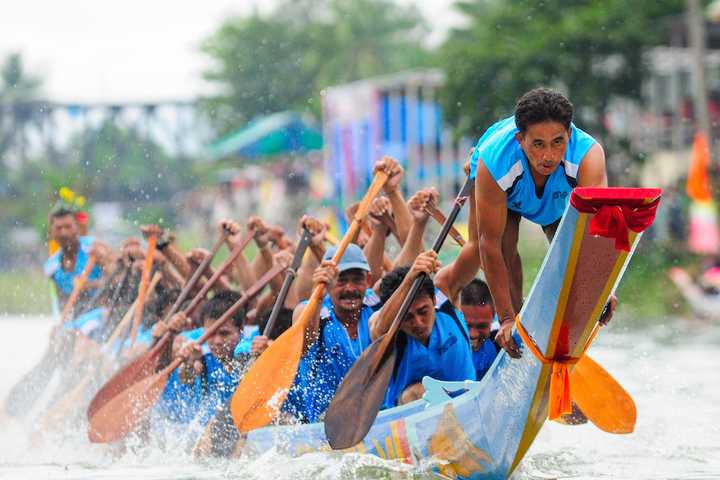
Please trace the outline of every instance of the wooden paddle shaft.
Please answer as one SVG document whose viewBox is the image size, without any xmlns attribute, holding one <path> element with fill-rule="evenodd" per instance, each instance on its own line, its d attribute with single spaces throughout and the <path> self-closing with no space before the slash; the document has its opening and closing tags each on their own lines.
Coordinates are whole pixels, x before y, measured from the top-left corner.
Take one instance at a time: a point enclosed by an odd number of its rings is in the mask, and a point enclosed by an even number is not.
<svg viewBox="0 0 720 480">
<path fill-rule="evenodd" d="M 442 225 L 445 223 L 446 219 L 443 213 L 433 204 L 429 203 L 425 209 L 428 214 L 438 223 Z M 453 225 L 449 232 L 450 235 L 455 241 L 458 245 L 463 246 L 466 242 L 462 235 L 457 230 Z"/>
<path fill-rule="evenodd" d="M 105 342 L 105 346 L 111 346 L 115 342 L 125 329 L 133 314 L 138 304 L 138 298 L 131 305 L 110 336 Z M 156 272 L 153 276 L 147 289 L 147 295 L 151 295 L 157 285 L 162 278 L 162 273 Z"/>
<path fill-rule="evenodd" d="M 219 238 L 213 246 L 209 254 L 187 281 L 178 297 L 165 317 L 164 322 L 170 319 L 179 309 L 182 304 L 187 298 L 194 287 L 199 280 L 207 266 L 211 263 L 214 257 L 225 242 L 230 232 L 223 230 Z"/>
<path fill-rule="evenodd" d="M 375 197 L 383 187 L 388 178 L 388 174 L 382 170 L 376 173 L 373 181 L 356 211 L 353 220 L 345 234 L 338 244 L 335 254 L 332 258 L 332 262 L 337 265 L 340 261 L 347 247 L 356 236 L 360 229 L 363 222 L 369 211 L 371 203 Z M 322 283 L 315 287 L 309 300 L 297 323 L 306 322 L 315 314 L 317 308 L 325 293 L 326 284 Z"/>
<path fill-rule="evenodd" d="M 465 184 L 456 198 L 454 203 L 453 208 L 443 224 L 441 230 L 436 238 L 432 248 L 437 254 L 440 250 L 444 242 L 448 235 L 452 226 L 460 212 L 473 186 L 473 179 L 467 178 Z M 389 344 L 394 338 L 394 336 L 415 298 L 426 275 L 423 273 L 414 280 L 409 291 L 396 315 L 384 341 Z"/>
<path fill-rule="evenodd" d="M 283 284 L 274 305 L 269 318 L 262 333 L 264 336 L 269 337 L 273 332 L 279 314 L 283 307 L 291 286 L 297 275 L 297 271 L 302 263 L 302 260 L 311 240 L 311 234 L 307 228 L 303 228 L 303 232 L 290 265 L 287 269 L 287 274 L 284 279 Z"/>
<path fill-rule="evenodd" d="M 60 323 L 64 324 L 72 313 L 72 311 L 79 298 L 81 292 L 85 285 L 90 274 L 96 263 L 96 259 L 94 255 L 90 255 L 84 268 L 80 276 L 75 280 L 71 294 L 63 308 Z"/>
<path fill-rule="evenodd" d="M 274 266 L 269 270 L 259 279 L 218 319 L 209 327 L 208 327 L 200 338 L 194 342 L 197 345 L 201 345 L 214 335 L 216 331 L 235 315 L 239 309 L 243 307 L 265 287 L 274 277 L 282 272 L 284 267 L 278 264 Z M 178 367 L 181 363 L 185 361 L 185 358 L 178 356 L 164 369 L 162 370 L 161 374 L 168 374 Z"/>
<path fill-rule="evenodd" d="M 194 310 L 204 299 L 208 292 L 222 275 L 226 272 L 254 237 L 254 230 L 249 230 L 239 243 L 235 246 L 230 255 L 220 266 L 208 280 L 184 311 L 185 315 L 190 315 Z"/>
<path fill-rule="evenodd" d="M 150 278 L 150 272 L 152 268 L 153 261 L 155 254 L 157 238 L 157 234 L 152 234 L 148 237 L 147 244 L 147 250 L 138 293 L 137 304 L 135 309 L 134 320 L 131 331 L 130 338 L 130 349 L 134 346 L 142 318 L 144 308 L 146 293 Z"/>
</svg>

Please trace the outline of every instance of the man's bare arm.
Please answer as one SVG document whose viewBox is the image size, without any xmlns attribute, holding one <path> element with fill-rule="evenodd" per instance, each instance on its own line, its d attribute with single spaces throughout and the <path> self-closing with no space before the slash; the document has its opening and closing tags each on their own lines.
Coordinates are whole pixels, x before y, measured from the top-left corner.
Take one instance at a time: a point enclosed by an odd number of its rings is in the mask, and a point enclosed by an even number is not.
<svg viewBox="0 0 720 480">
<path fill-rule="evenodd" d="M 590 149 L 581 162 L 578 173 L 578 186 L 583 187 L 607 187 L 608 183 L 606 171 L 606 164 L 604 151 L 601 145 L 597 143 L 590 148 Z"/>
</svg>

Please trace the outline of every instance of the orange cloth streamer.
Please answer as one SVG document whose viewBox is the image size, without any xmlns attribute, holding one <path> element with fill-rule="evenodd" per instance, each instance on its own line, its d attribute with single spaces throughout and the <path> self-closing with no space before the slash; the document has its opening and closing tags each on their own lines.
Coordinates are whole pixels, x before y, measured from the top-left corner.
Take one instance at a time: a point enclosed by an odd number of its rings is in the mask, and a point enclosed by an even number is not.
<svg viewBox="0 0 720 480">
<path fill-rule="evenodd" d="M 568 366 L 577 363 L 587 350 L 594 339 L 599 329 L 600 323 L 596 324 L 579 358 L 566 356 L 555 358 L 547 358 L 540 351 L 538 347 L 529 335 L 520 321 L 520 315 L 518 314 L 515 319 L 515 326 L 523 342 L 540 362 L 547 365 L 552 365 L 552 370 L 550 380 L 549 400 L 548 409 L 548 419 L 553 420 L 563 415 L 572 413 L 572 400 L 570 392 L 570 374 Z"/>
<path fill-rule="evenodd" d="M 690 164 L 687 181 L 686 188 L 688 196 L 697 202 L 708 202 L 712 200 L 711 189 L 708 171 L 710 160 L 709 150 L 706 137 L 700 132 L 696 133 L 692 148 Z"/>
</svg>

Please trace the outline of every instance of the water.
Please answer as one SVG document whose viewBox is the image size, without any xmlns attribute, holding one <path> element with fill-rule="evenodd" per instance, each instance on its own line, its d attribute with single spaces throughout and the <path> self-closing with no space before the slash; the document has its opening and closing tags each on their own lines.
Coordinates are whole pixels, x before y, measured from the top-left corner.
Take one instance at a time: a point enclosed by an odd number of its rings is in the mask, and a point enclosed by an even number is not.
<svg viewBox="0 0 720 480">
<path fill-rule="evenodd" d="M 610 478 L 617 479 L 720 479 L 720 331 L 719 326 L 674 319 L 644 330 L 626 330 L 619 319 L 604 332 L 589 352 L 634 396 L 638 410 L 638 420 L 635 432 L 624 437 L 607 434 L 590 425 L 570 427 L 548 421 L 513 478 L 517 480 Z M 427 468 L 413 468 L 367 455 L 311 454 L 291 460 L 271 450 L 252 460 L 203 463 L 194 461 L 181 453 L 151 448 L 114 457 L 104 446 L 90 445 L 79 431 L 74 436 L 29 438 L 27 426 L 0 417 L 0 479 L 123 479 L 127 478 L 152 479 L 310 479 L 364 478 L 413 479 L 428 478 Z M 4 397 L 16 380 L 39 360 L 45 348 L 50 324 L 47 318 L 0 317 L 3 334 L 0 338 L 0 399 Z"/>
</svg>

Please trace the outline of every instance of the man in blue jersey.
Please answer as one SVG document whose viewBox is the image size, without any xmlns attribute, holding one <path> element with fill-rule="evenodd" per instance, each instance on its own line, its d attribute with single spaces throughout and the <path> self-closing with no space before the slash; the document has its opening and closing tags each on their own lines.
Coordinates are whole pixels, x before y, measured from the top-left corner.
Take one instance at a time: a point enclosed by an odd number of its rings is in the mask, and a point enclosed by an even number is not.
<svg viewBox="0 0 720 480">
<path fill-rule="evenodd" d="M 74 279 L 82 273 L 91 254 L 96 257 L 96 263 L 89 276 L 85 289 L 78 302 L 77 311 L 82 313 L 84 305 L 89 299 L 94 291 L 103 272 L 103 266 L 109 259 L 110 248 L 96 241 L 93 237 L 81 236 L 78 224 L 73 211 L 61 208 L 50 214 L 50 235 L 58 244 L 60 249 L 47 260 L 44 267 L 45 273 L 54 283 L 62 304 L 67 300 L 73 290 Z"/>
<path fill-rule="evenodd" d="M 334 246 L 324 253 L 322 262 L 313 275 L 313 286 L 323 283 L 327 285 L 327 294 L 323 300 L 320 312 L 311 320 L 307 335 L 308 348 L 301 358 L 294 384 L 282 409 L 304 423 L 317 422 L 327 409 L 338 387 L 351 367 L 371 342 L 368 321 L 378 300 L 370 288 L 369 277 L 370 267 L 362 250 L 356 244 L 350 244 L 336 266 L 331 260 L 337 250 Z M 293 320 L 297 321 L 306 305 L 304 301 L 295 308 Z"/>
<path fill-rule="evenodd" d="M 371 331 L 373 340 L 386 333 L 390 327 L 415 278 L 422 274 L 426 274 L 418 293 L 401 323 L 399 336 L 400 348 L 395 370 L 382 407 L 387 408 L 419 399 L 425 391 L 420 383 L 425 375 L 438 380 L 451 381 L 476 380 L 476 373 L 473 365 L 468 332 L 461 313 L 456 310 L 442 292 L 436 293 L 435 285 L 429 276 L 438 271 L 440 264 L 434 251 L 430 250 L 420 254 L 410 267 L 398 267 L 383 278 L 380 287 L 380 297 L 384 307 L 371 319 Z M 442 294 L 442 301 L 438 298 Z"/>
<path fill-rule="evenodd" d="M 573 106 L 562 94 L 546 88 L 538 88 L 525 93 L 517 103 L 514 116 L 495 123 L 480 138 L 472 154 L 470 175 L 475 178 L 475 186 L 481 257 L 486 278 L 501 325 L 497 338 L 498 343 L 514 358 L 520 357 L 520 351 L 511 336 L 514 318 L 522 304 L 522 266 L 517 247 L 520 218 L 523 217 L 541 226 L 550 240 L 553 236 L 569 200 L 570 193 L 575 186 L 594 187 L 607 187 L 604 151 L 598 142 L 573 124 Z M 603 321 L 608 321 L 615 304 L 614 298 L 609 313 Z"/>
<path fill-rule="evenodd" d="M 476 371 L 476 379 L 480 380 L 488 371 L 499 351 L 499 348 L 494 341 L 497 331 L 492 330 L 495 314 L 490 293 L 486 283 L 479 278 L 475 278 L 462 289 L 460 296 L 461 310 L 468 328 L 472 353 L 473 364 Z"/>
</svg>

